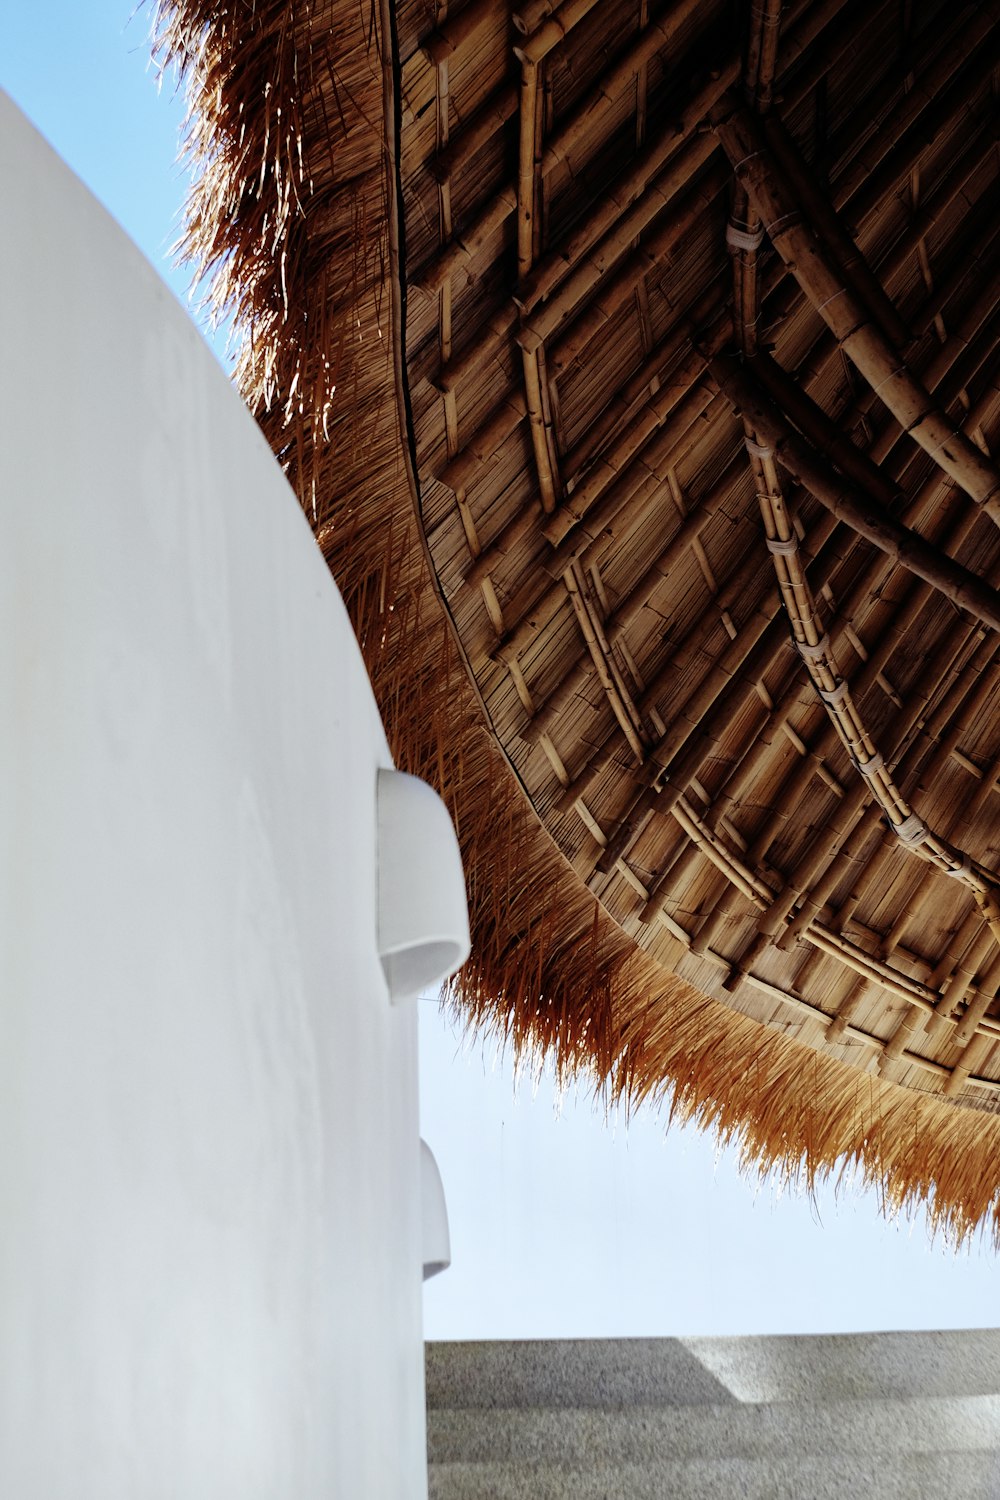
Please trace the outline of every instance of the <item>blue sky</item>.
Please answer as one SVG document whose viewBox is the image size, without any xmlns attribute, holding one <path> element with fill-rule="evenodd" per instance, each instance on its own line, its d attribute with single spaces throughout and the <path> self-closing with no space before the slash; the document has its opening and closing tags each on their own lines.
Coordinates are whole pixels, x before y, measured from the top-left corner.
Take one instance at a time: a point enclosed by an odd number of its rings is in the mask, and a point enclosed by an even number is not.
<svg viewBox="0 0 1000 1500">
<path fill-rule="evenodd" d="M 957 1256 L 930 1242 L 924 1225 L 886 1224 L 872 1194 L 823 1191 L 815 1202 L 742 1179 L 731 1153 L 719 1153 L 711 1140 L 640 1110 L 631 1122 L 608 1120 L 584 1098 L 558 1098 L 550 1079 L 515 1087 L 511 1071 L 479 1045 L 466 1050 L 429 1001 L 421 1005 L 422 1127 L 442 1170 L 452 1227 L 453 1268 L 426 1286 L 426 1332 L 433 1337 L 709 1334 L 1000 1325 L 1000 1283 L 994 1254 L 978 1246 Z M 148 5 L 130 21 L 130 0 L 62 0 L 37 6 L 0 2 L 0 81 L 182 296 L 188 279 L 165 259 L 177 232 L 185 179 L 175 157 L 182 107 L 168 83 L 158 93 L 148 63 Z"/>
</svg>

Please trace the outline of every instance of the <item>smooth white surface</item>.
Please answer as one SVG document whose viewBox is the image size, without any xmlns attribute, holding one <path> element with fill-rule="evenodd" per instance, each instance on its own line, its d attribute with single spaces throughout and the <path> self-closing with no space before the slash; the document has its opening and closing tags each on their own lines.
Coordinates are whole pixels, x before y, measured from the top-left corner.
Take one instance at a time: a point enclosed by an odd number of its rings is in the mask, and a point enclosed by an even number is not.
<svg viewBox="0 0 1000 1500">
<path fill-rule="evenodd" d="M 425 1494 L 415 1010 L 391 1008 L 375 944 L 375 779 L 390 757 L 348 621 L 308 529 L 258 432 L 188 320 L 127 239 L 0 95 L 2 366 L 0 373 L 0 996 L 0 1494 L 13 1500 L 254 1500 L 392 1500 Z"/>
<path fill-rule="evenodd" d="M 463 869 L 456 835 L 445 805 L 431 787 L 414 776 L 386 768 L 378 774 L 378 947 L 393 1002 L 415 999 L 424 991 L 437 986 L 458 970 L 469 956 L 470 939 Z"/>
<path fill-rule="evenodd" d="M 442 1179 L 433 1153 L 425 1141 L 421 1139 L 422 1247 L 423 1277 L 425 1281 L 447 1269 L 451 1262 L 450 1240 L 446 1202 Z"/>
</svg>

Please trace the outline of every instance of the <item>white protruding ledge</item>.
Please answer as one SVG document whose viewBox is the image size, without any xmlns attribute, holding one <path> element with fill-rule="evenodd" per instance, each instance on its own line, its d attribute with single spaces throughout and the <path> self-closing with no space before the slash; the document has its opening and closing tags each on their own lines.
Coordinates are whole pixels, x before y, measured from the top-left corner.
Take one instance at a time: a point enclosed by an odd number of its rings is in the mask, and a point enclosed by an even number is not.
<svg viewBox="0 0 1000 1500">
<path fill-rule="evenodd" d="M 378 772 L 378 950 L 392 1001 L 397 1003 L 415 997 L 436 986 L 458 970 L 470 954 L 470 941 L 464 877 L 458 843 L 449 813 L 439 796 L 421 779 L 389 768 Z"/>
</svg>

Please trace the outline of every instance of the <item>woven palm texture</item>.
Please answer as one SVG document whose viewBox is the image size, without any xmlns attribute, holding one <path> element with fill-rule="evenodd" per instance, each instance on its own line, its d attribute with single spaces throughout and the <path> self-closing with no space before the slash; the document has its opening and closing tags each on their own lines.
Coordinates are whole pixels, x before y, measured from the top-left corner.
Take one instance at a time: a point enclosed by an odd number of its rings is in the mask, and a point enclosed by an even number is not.
<svg viewBox="0 0 1000 1500">
<path fill-rule="evenodd" d="M 244 338 L 237 381 L 298 493 L 351 612 L 398 762 L 439 784 L 456 818 L 468 873 L 474 952 L 452 995 L 465 1018 L 634 1103 L 652 1098 L 740 1143 L 749 1163 L 804 1177 L 858 1165 L 891 1205 L 922 1203 L 952 1237 L 1000 1225 L 1000 595 L 1000 475 L 996 469 L 1000 4 L 929 0 L 529 0 L 358 7 L 357 0 L 166 0 L 158 12 L 159 53 L 185 68 L 191 102 L 188 144 L 197 168 L 185 247 Z"/>
</svg>

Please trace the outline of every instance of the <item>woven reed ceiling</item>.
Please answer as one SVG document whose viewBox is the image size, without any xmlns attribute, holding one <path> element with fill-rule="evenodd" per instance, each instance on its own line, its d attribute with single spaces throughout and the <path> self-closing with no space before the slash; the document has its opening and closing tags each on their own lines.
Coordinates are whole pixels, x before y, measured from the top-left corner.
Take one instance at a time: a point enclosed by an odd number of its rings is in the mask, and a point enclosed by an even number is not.
<svg viewBox="0 0 1000 1500">
<path fill-rule="evenodd" d="M 440 589 L 493 732 L 557 848 L 634 943 L 706 995 L 893 1081 L 994 1109 L 1000 1080 L 1000 714 L 999 479 L 993 460 L 998 404 L 998 4 L 647 2 L 473 0 L 431 24 L 425 6 L 404 6 L 398 18 L 402 114 L 400 153 L 407 295 L 405 358 L 423 533 Z"/>
</svg>

